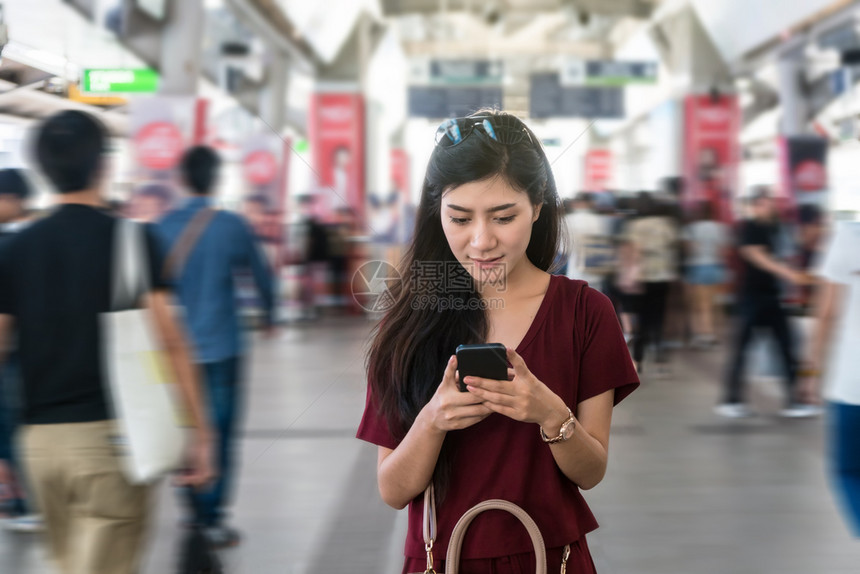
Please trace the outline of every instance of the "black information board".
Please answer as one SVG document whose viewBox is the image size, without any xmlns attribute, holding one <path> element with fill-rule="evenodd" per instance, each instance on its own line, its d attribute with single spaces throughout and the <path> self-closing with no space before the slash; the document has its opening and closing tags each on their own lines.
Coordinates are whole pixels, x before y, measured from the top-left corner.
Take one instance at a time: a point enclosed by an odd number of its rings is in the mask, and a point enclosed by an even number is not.
<svg viewBox="0 0 860 574">
<path fill-rule="evenodd" d="M 610 119 L 619 119 L 624 117 L 624 106 L 623 89 L 618 87 L 561 86 L 558 73 L 541 73 L 530 76 L 530 115 L 533 118 L 576 117 Z"/>
<path fill-rule="evenodd" d="M 429 64 L 430 79 L 450 85 L 455 84 L 468 85 L 501 85 L 503 78 L 503 65 L 500 61 L 484 60 L 431 60 Z"/>
<path fill-rule="evenodd" d="M 622 81 L 633 82 L 637 81 L 642 82 L 652 82 L 656 81 L 658 66 L 657 62 L 641 61 L 590 60 L 586 62 L 586 76 L 588 80 L 595 81 L 615 79 Z"/>
<path fill-rule="evenodd" d="M 408 92 L 408 108 L 410 116 L 440 119 L 465 116 L 479 109 L 487 107 L 501 108 L 503 101 L 503 92 L 501 87 L 464 87 L 430 86 L 410 86 Z"/>
</svg>

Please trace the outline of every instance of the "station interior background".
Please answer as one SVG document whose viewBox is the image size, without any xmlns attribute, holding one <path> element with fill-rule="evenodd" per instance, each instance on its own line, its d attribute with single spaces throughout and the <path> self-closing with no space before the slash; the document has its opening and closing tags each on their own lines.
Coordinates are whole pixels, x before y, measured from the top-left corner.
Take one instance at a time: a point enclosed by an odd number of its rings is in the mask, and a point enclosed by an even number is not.
<svg viewBox="0 0 860 574">
<path fill-rule="evenodd" d="M 860 1 L 829 0 L 3 0 L 0 63 L 0 168 L 23 167 L 38 191 L 33 208 L 49 209 L 53 195 L 28 155 L 29 137 L 41 120 L 63 109 L 82 109 L 99 116 L 111 133 L 109 197 L 131 217 L 151 221 L 183 201 L 176 166 L 183 149 L 198 143 L 212 145 L 224 160 L 217 199 L 219 207 L 243 213 L 254 227 L 278 276 L 281 330 L 276 340 L 255 339 L 250 362 L 235 516 L 246 539 L 223 555 L 229 572 L 250 573 L 396 572 L 400 568 L 405 515 L 383 506 L 375 487 L 375 450 L 353 438 L 364 404 L 364 350 L 379 309 L 355 297 L 355 270 L 370 260 L 397 264 L 407 242 L 438 124 L 489 106 L 518 115 L 532 127 L 548 154 L 562 199 L 571 200 L 583 191 L 613 203 L 646 192 L 663 198 L 674 184 L 680 206 L 709 202 L 727 226 L 744 218 L 744 198 L 760 185 L 772 189 L 787 225 L 803 204 L 817 205 L 829 222 L 858 219 L 860 206 Z M 674 346 L 670 377 L 643 377 L 643 386 L 614 416 L 610 470 L 605 483 L 586 496 L 602 525 L 591 542 L 599 573 L 854 573 L 860 568 L 860 547 L 847 530 L 828 482 L 825 417 L 790 422 L 774 416 L 780 390 L 770 350 L 764 343 L 753 349 L 754 400 L 764 415 L 749 421 L 725 421 L 712 414 L 726 366 L 732 316 L 727 311 L 719 321 L 722 344 L 708 350 L 687 348 L 683 318 L 667 323 L 667 341 Z M 308 296 L 300 232 L 310 197 L 314 215 L 326 223 L 348 217 L 349 274 L 342 290 L 313 275 Z M 0 531 L 0 573 L 50 572 L 38 534 Z M 145 572 L 166 572 L 173 564 L 178 517 L 169 488 L 164 488 Z M 249 325 L 255 324 L 254 293 L 243 291 Z M 164 190 L 154 205 L 144 190 L 154 185 Z M 720 301 L 730 311 L 733 295 L 727 286 Z M 797 332 L 808 332 L 808 317 L 797 316 Z"/>
</svg>

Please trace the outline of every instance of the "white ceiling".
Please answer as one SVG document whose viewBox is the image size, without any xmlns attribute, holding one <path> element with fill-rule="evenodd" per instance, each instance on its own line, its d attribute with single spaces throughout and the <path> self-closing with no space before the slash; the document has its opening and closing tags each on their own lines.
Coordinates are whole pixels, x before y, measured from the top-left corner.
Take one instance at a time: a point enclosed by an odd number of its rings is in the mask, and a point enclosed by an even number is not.
<svg viewBox="0 0 860 574">
<path fill-rule="evenodd" d="M 747 52 L 787 32 L 795 25 L 823 10 L 850 3 L 843 0 L 690 0 L 697 12 L 704 26 L 726 62 L 732 63 Z"/>
<path fill-rule="evenodd" d="M 96 67 L 142 67 L 143 63 L 120 46 L 111 33 L 96 27 L 87 21 L 77 12 L 59 0 L 4 0 L 3 5 L 5 18 L 9 31 L 10 43 L 2 54 L 24 63 L 59 75 L 74 76 L 79 68 Z M 109 0 L 98 0 L 106 7 Z"/>
<path fill-rule="evenodd" d="M 276 0 L 278 5 L 303 39 L 308 42 L 323 62 L 330 63 L 335 59 L 352 31 L 360 15 L 366 11 L 377 18 L 381 17 L 378 0 Z"/>
</svg>

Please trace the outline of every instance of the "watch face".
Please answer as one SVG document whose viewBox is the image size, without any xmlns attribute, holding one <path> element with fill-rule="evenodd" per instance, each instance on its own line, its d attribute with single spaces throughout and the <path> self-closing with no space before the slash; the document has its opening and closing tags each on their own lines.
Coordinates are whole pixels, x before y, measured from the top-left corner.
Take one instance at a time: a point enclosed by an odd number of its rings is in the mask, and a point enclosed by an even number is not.
<svg viewBox="0 0 860 574">
<path fill-rule="evenodd" d="M 569 440 L 573 436 L 575 428 L 575 423 L 571 421 L 571 422 L 567 423 L 562 427 L 561 432 L 562 437 L 563 435 L 563 440 Z"/>
</svg>

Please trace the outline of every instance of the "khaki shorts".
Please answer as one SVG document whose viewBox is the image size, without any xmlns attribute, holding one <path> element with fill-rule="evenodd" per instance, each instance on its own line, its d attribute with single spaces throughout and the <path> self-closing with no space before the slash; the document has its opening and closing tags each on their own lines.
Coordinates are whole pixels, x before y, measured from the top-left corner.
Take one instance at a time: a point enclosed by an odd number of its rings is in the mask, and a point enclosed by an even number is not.
<svg viewBox="0 0 860 574">
<path fill-rule="evenodd" d="M 116 429 L 113 421 L 23 426 L 20 431 L 23 460 L 28 479 L 38 507 L 44 517 L 49 550 L 64 574 L 135 574 L 138 570 L 150 508 L 152 485 L 130 485 L 120 469 L 118 454 L 110 440 Z"/>
</svg>

